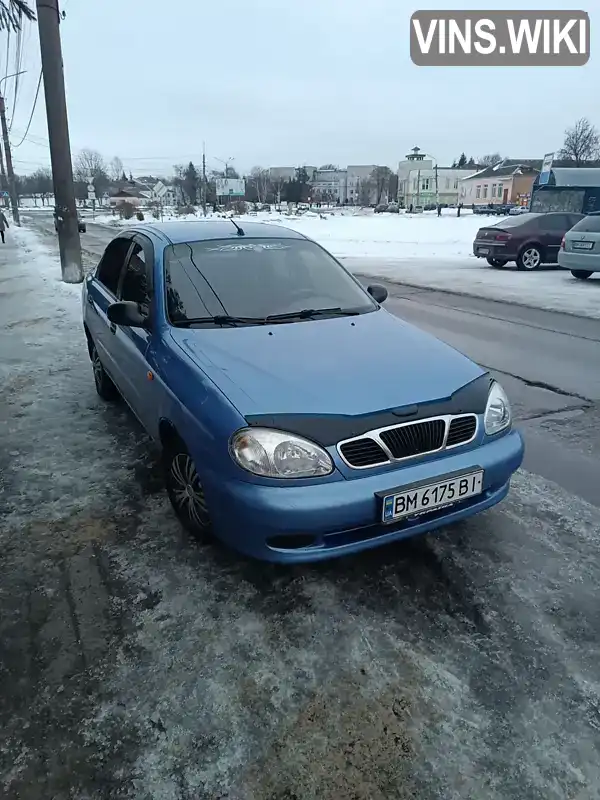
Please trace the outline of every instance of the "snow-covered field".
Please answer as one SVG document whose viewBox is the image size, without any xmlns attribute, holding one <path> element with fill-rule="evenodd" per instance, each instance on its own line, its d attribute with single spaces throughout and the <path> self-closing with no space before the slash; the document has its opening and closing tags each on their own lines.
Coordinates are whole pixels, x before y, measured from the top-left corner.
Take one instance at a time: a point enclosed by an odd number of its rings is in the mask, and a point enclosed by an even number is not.
<svg viewBox="0 0 600 800">
<path fill-rule="evenodd" d="M 499 218 L 476 215 L 463 211 L 459 219 L 455 210 L 447 209 L 439 219 L 435 213 L 389 215 L 348 209 L 331 213 L 308 212 L 301 216 L 263 212 L 236 218 L 242 225 L 244 219 L 265 222 L 298 230 L 322 244 L 341 260 L 353 272 L 418 287 L 437 289 L 600 319 L 600 280 L 594 278 L 584 283 L 575 279 L 567 272 L 557 269 L 542 269 L 533 273 L 518 272 L 514 264 L 500 270 L 490 268 L 485 260 L 472 256 L 472 242 L 479 227 L 499 222 Z M 118 226 L 132 223 L 107 215 L 95 218 L 97 222 Z M 164 219 L 202 220 L 203 217 L 165 215 Z"/>
</svg>

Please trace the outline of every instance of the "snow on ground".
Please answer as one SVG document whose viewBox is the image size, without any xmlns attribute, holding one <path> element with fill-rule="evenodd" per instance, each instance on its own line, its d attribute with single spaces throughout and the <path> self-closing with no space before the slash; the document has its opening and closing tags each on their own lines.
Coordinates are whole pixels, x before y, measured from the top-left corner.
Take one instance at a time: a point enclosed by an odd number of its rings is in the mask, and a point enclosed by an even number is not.
<svg viewBox="0 0 600 800">
<path fill-rule="evenodd" d="M 19 246 L 23 254 L 22 263 L 27 267 L 31 266 L 41 281 L 53 292 L 57 292 L 64 296 L 81 297 L 82 289 L 82 284 L 70 284 L 62 281 L 60 262 L 56 252 L 45 244 L 34 230 L 24 227 L 11 226 L 9 233 Z"/>
<path fill-rule="evenodd" d="M 465 212 L 458 218 L 455 210 L 447 209 L 439 219 L 435 212 L 418 214 L 380 215 L 358 210 L 345 209 L 328 212 L 311 211 L 299 216 L 276 212 L 245 215 L 238 219 L 258 220 L 300 231 L 329 249 L 353 272 L 418 287 L 436 289 L 600 319 L 600 280 L 592 279 L 584 283 L 576 280 L 568 272 L 557 269 L 544 269 L 531 273 L 517 271 L 515 265 L 499 270 L 491 269 L 485 260 L 472 256 L 472 243 L 478 228 L 500 221 L 495 217 L 484 217 Z M 105 214 L 96 221 L 119 226 L 131 223 Z M 199 220 L 203 217 L 166 215 L 164 219 Z"/>
</svg>

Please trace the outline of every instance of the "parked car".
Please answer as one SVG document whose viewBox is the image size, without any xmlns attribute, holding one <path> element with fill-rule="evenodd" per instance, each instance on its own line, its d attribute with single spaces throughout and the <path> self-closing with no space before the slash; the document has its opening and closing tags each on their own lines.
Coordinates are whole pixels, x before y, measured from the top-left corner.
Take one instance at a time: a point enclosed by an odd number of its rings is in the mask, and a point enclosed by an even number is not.
<svg viewBox="0 0 600 800">
<path fill-rule="evenodd" d="M 508 213 L 512 216 L 517 216 L 522 214 L 529 213 L 529 206 L 514 206 L 510 208 Z"/>
<path fill-rule="evenodd" d="M 263 223 L 217 220 L 142 224 L 121 232 L 110 244 L 83 288 L 83 321 L 97 392 L 108 400 L 121 394 L 162 452 L 168 496 L 183 525 L 202 541 L 212 535 L 252 557 L 279 562 L 314 561 L 365 549 L 448 525 L 494 506 L 507 495 L 511 476 L 523 460 L 523 440 L 512 426 L 510 403 L 501 386 L 488 372 L 457 351 L 382 309 L 388 290 L 377 284 L 366 289 L 324 248 L 295 231 Z"/>
<path fill-rule="evenodd" d="M 80 233 L 86 233 L 87 229 L 86 223 L 78 212 L 77 214 L 78 224 L 78 229 Z M 58 232 L 58 219 L 56 209 L 53 216 L 54 218 L 54 223 L 55 231 Z"/>
<path fill-rule="evenodd" d="M 390 202 L 387 207 L 387 212 L 389 213 L 393 213 L 397 214 L 400 212 L 400 208 L 398 204 L 394 202 Z"/>
<path fill-rule="evenodd" d="M 558 256 L 558 263 L 561 268 L 570 270 L 574 277 L 583 280 L 588 279 L 594 272 L 600 272 L 600 212 L 594 212 L 584 217 L 567 232 L 563 238 Z"/>
<path fill-rule="evenodd" d="M 581 219 L 583 215 L 563 212 L 552 212 L 548 213 L 529 213 L 516 216 L 510 216 L 496 224 L 480 228 L 473 243 L 473 252 L 475 256 L 486 259 L 492 267 L 503 267 L 510 262 L 516 262 L 518 270 L 534 270 L 543 264 L 556 262 L 562 237 L 575 224 Z"/>
<path fill-rule="evenodd" d="M 374 210 L 374 213 L 382 213 L 388 210 L 388 204 L 386 203 L 381 203 L 376 206 Z"/>
</svg>

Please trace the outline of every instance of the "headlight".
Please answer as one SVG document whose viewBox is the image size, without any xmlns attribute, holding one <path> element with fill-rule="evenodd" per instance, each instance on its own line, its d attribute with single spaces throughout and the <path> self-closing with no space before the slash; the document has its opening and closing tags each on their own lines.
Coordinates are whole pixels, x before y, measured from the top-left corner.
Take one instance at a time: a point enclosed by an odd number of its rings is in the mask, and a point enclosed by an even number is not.
<svg viewBox="0 0 600 800">
<path fill-rule="evenodd" d="M 509 427 L 511 423 L 511 410 L 509 401 L 505 392 L 499 383 L 494 382 L 490 389 L 485 413 L 484 422 L 485 431 L 487 435 L 494 435 Z"/>
<path fill-rule="evenodd" d="M 247 428 L 239 431 L 233 435 L 230 445 L 230 453 L 238 465 L 252 474 L 273 478 L 286 478 L 291 479 L 324 476 L 333 472 L 333 463 L 329 455 L 324 449 L 308 440 L 290 433 L 264 428 Z"/>
</svg>

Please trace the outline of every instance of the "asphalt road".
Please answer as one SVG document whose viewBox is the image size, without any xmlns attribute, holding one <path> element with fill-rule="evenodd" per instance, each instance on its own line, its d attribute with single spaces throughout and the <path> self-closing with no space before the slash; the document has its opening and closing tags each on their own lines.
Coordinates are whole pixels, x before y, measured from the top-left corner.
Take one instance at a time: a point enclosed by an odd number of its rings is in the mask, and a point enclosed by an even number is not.
<svg viewBox="0 0 600 800">
<path fill-rule="evenodd" d="M 439 336 L 493 370 L 510 393 L 528 448 L 526 464 L 503 505 L 455 528 L 363 555 L 316 566 L 286 568 L 249 562 L 216 547 L 198 548 L 185 538 L 170 511 L 149 442 L 122 406 L 106 406 L 96 395 L 81 333 L 78 298 L 37 276 L 9 247 L 0 253 L 0 659 L 0 795 L 8 800 L 126 798 L 138 800 L 270 800 L 428 798 L 484 800 L 581 800 L 600 797 L 600 619 L 598 615 L 600 508 L 600 322 L 390 285 L 389 309 Z M 114 232 L 91 224 L 82 239 L 89 265 Z M 56 244 L 48 223 L 36 217 L 49 248 Z"/>
</svg>

